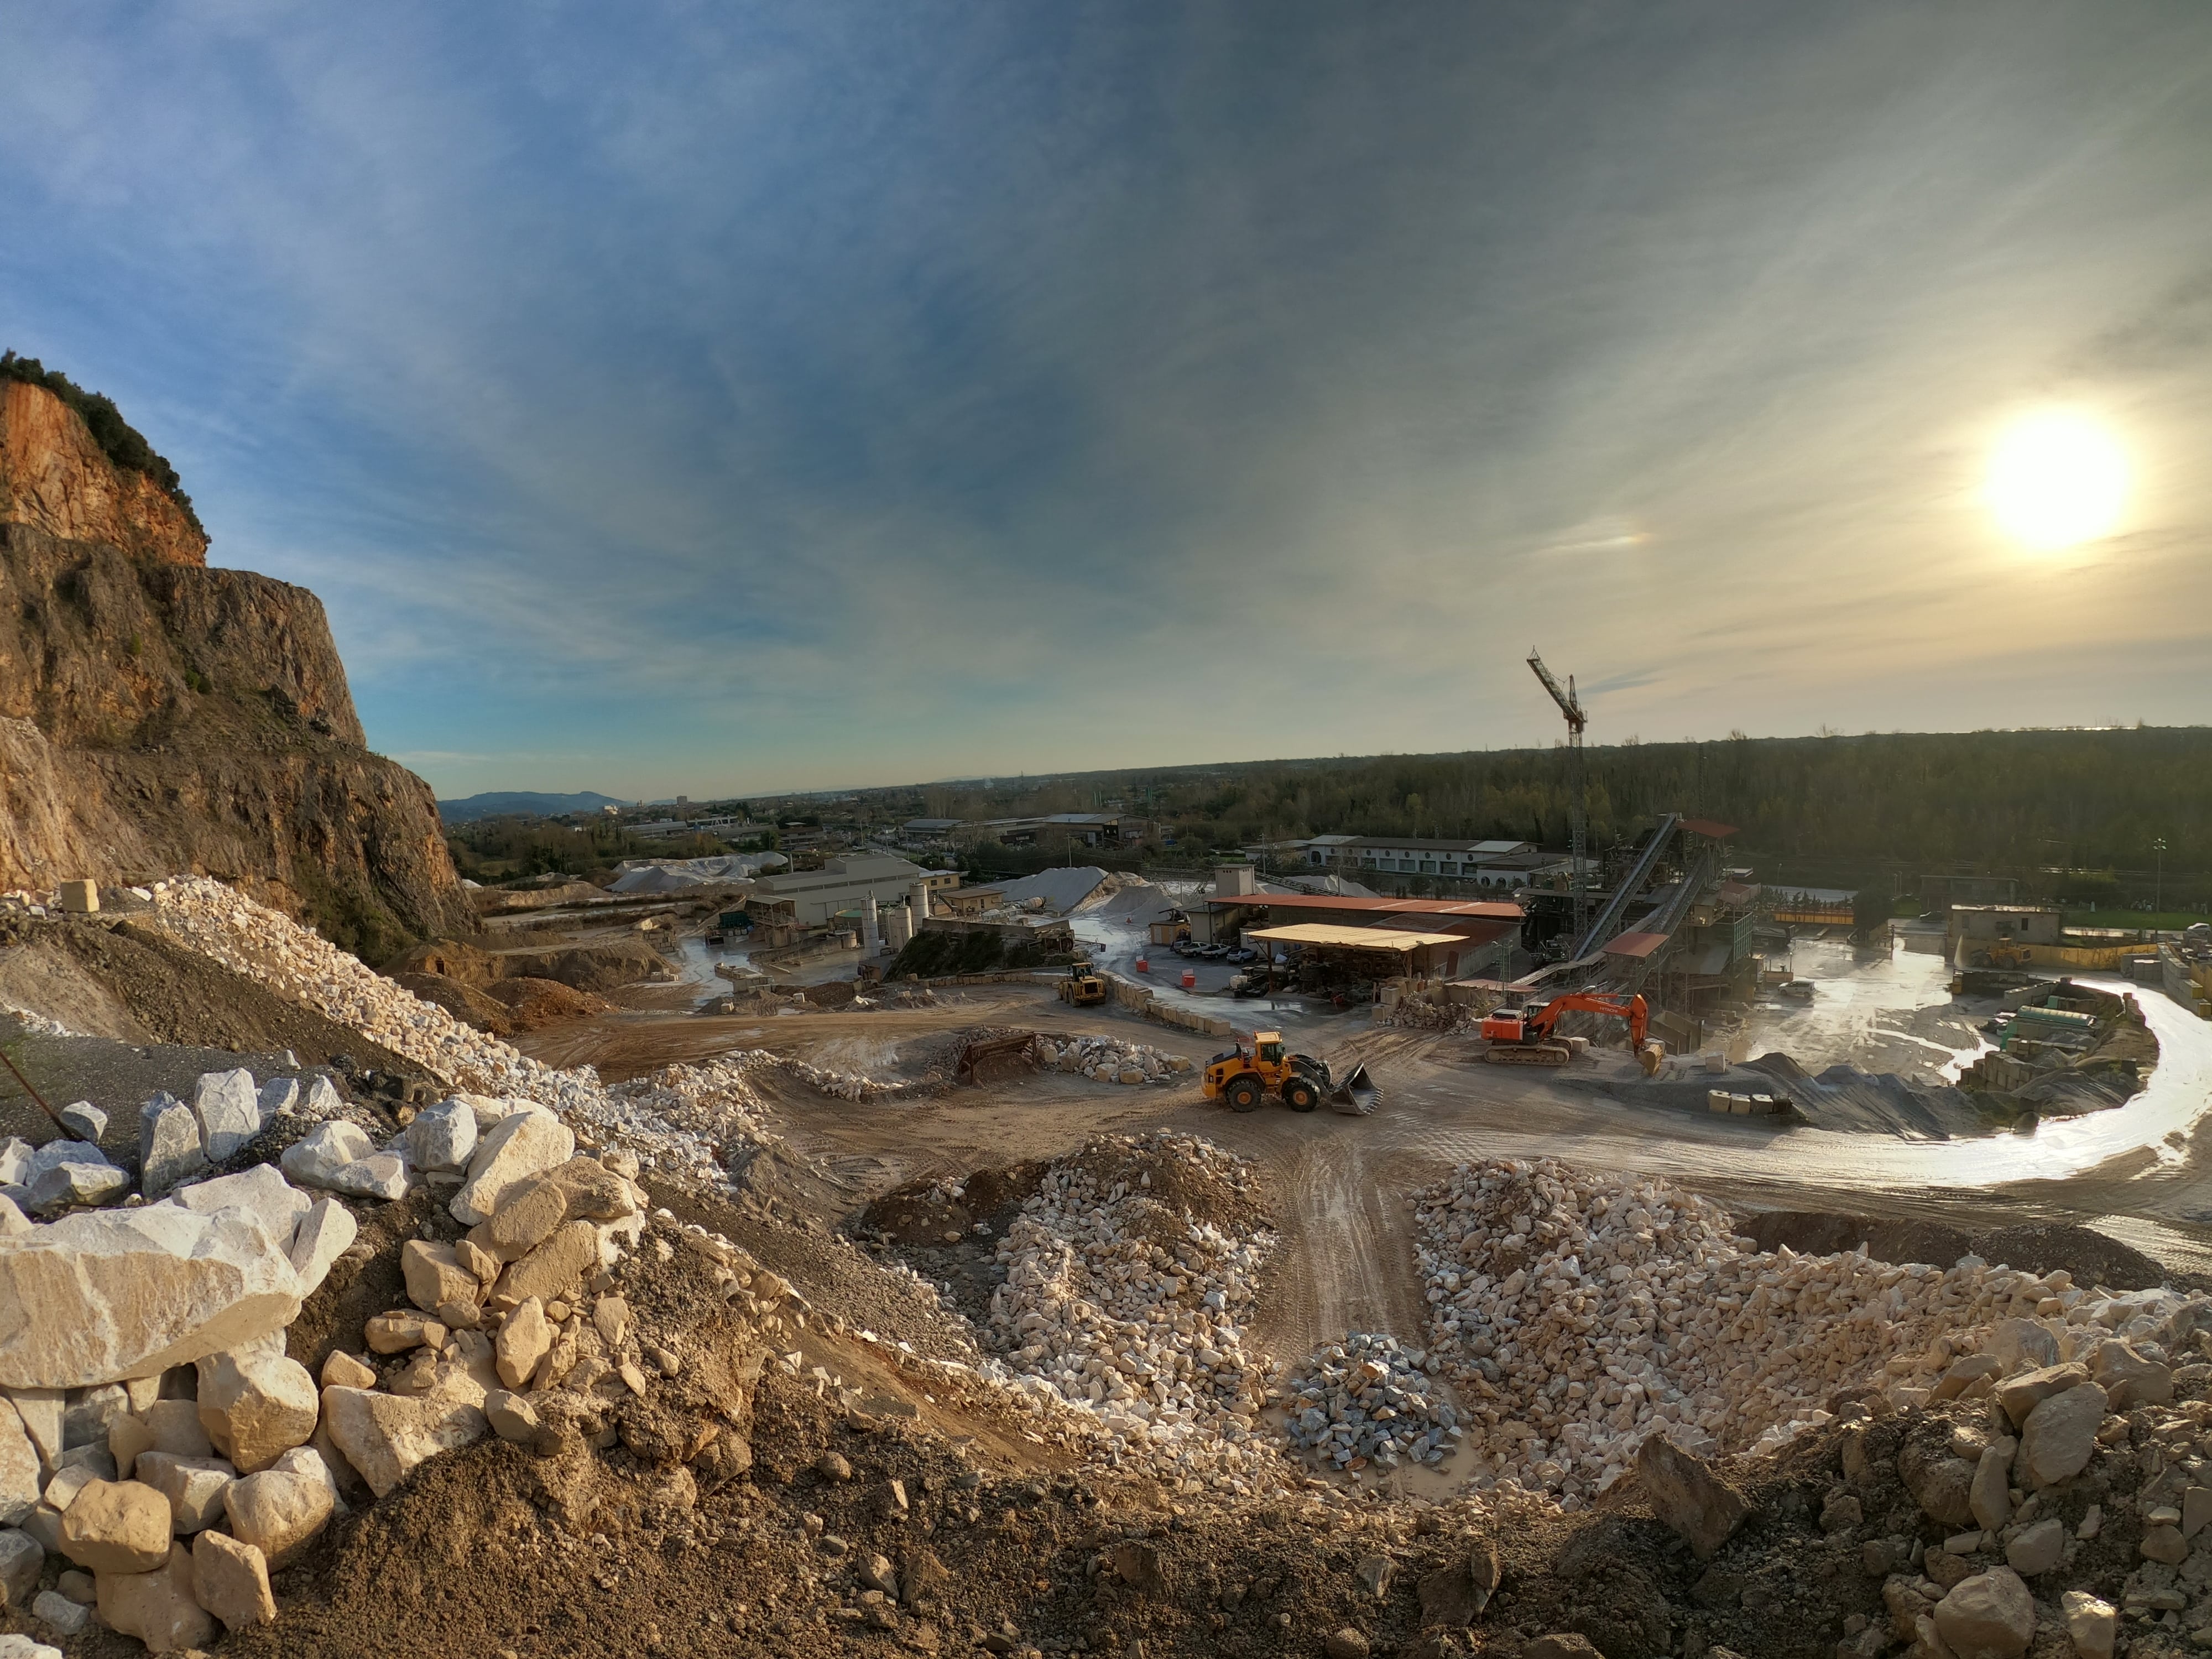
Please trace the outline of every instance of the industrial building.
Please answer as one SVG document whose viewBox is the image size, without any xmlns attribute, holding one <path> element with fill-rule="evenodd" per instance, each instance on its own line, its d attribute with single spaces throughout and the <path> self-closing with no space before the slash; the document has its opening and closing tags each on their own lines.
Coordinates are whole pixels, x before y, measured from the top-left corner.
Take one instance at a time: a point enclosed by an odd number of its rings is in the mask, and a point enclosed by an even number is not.
<svg viewBox="0 0 2212 1659">
<path fill-rule="evenodd" d="M 838 912 L 863 906 L 872 897 L 880 905 L 905 900 L 915 883 L 948 873 L 927 872 L 904 859 L 887 854 L 831 859 L 819 870 L 786 873 L 761 878 L 746 896 L 745 909 L 761 921 L 806 929 L 827 926 Z"/>
</svg>

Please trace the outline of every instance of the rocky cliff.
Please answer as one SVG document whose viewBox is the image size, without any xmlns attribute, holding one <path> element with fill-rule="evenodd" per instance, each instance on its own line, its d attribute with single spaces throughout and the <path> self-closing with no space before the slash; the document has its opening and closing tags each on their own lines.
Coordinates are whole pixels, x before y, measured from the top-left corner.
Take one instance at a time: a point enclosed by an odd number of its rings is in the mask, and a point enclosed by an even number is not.
<svg viewBox="0 0 2212 1659">
<path fill-rule="evenodd" d="M 185 870 L 222 877 L 315 924 L 329 937 L 378 960 L 415 938 L 472 927 L 427 784 L 368 750 L 321 605 L 311 592 L 255 574 L 204 567 L 206 539 L 173 500 L 143 475 L 112 465 L 71 408 L 39 385 L 0 385 L 0 884 L 45 887 L 73 876 L 131 884 Z"/>
</svg>

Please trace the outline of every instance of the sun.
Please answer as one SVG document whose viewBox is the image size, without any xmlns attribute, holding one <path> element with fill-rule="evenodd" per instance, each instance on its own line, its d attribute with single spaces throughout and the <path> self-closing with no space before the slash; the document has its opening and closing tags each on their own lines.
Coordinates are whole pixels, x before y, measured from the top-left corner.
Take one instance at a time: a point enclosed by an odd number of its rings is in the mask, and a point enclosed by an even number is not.
<svg viewBox="0 0 2212 1659">
<path fill-rule="evenodd" d="M 2075 410 L 2049 408 L 2019 417 L 2001 433 L 1991 453 L 1985 483 L 1986 501 L 2000 526 L 2016 540 L 2037 549 L 2058 550 L 2109 535 L 2118 524 L 2126 498 L 2129 478 L 2127 458 L 2113 432 L 2094 418 Z"/>
</svg>

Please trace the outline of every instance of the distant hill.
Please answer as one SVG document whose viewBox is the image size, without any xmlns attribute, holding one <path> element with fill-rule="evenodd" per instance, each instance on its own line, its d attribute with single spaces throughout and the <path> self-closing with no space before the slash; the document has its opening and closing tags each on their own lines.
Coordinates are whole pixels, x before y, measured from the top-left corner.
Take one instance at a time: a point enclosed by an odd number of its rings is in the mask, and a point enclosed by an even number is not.
<svg viewBox="0 0 2212 1659">
<path fill-rule="evenodd" d="M 449 825 L 504 816 L 551 817 L 567 813 L 594 811 L 609 805 L 619 806 L 629 804 L 592 791 L 563 794 L 524 792 L 489 792 L 456 800 L 440 800 L 437 805 L 441 821 Z"/>
</svg>

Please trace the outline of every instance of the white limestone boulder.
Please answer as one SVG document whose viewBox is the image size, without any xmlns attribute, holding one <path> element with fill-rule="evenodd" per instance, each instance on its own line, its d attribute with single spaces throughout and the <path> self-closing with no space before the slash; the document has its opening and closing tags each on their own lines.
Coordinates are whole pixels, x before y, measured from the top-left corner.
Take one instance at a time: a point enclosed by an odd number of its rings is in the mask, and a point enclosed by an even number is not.
<svg viewBox="0 0 2212 1659">
<path fill-rule="evenodd" d="M 310 1187 L 327 1188 L 338 1171 L 371 1154 L 375 1149 L 368 1132 L 348 1121 L 338 1120 L 325 1122 L 285 1149 L 279 1160 L 283 1170 L 291 1179 Z"/>
<path fill-rule="evenodd" d="M 327 1524 L 336 1510 L 336 1488 L 327 1474 L 273 1468 L 241 1479 L 229 1489 L 226 1504 L 232 1535 L 261 1550 L 271 1568 L 281 1568 L 295 1557 Z"/>
<path fill-rule="evenodd" d="M 149 1572 L 103 1571 L 97 1574 L 97 1607 L 101 1621 L 115 1631 L 137 1638 L 153 1653 L 185 1652 L 205 1648 L 214 1640 L 215 1622 L 197 1602 L 192 1553 L 185 1545 L 172 1544 L 162 1564 Z"/>
<path fill-rule="evenodd" d="M 359 1225 L 349 1211 L 335 1198 L 327 1196 L 314 1200 L 298 1224 L 290 1248 L 290 1261 L 299 1279 L 301 1297 L 311 1297 L 320 1287 L 335 1261 L 356 1241 Z"/>
<path fill-rule="evenodd" d="M 322 1391 L 324 1421 L 337 1448 L 380 1499 L 398 1486 L 416 1466 L 440 1452 L 471 1443 L 485 1434 L 489 1424 L 479 1407 L 430 1395 L 411 1397 L 334 1386 Z"/>
<path fill-rule="evenodd" d="M 189 1104 L 201 1133 L 202 1150 L 210 1162 L 219 1164 L 228 1159 L 259 1133 L 262 1125 L 258 1093 L 251 1072 L 242 1067 L 228 1071 L 203 1074 L 194 1084 Z"/>
<path fill-rule="evenodd" d="M 179 1183 L 191 1179 L 205 1170 L 207 1161 L 203 1148 L 200 1126 L 190 1107 L 165 1092 L 157 1093 L 142 1105 L 139 1121 L 140 1181 L 142 1193 L 149 1200 L 159 1199 Z"/>
<path fill-rule="evenodd" d="M 477 1146 L 478 1135 L 476 1115 L 469 1104 L 453 1098 L 424 1109 L 407 1127 L 406 1133 L 410 1160 L 416 1169 L 426 1171 L 462 1170 L 467 1167 Z"/>
<path fill-rule="evenodd" d="M 198 1412 L 213 1447 L 246 1475 L 270 1466 L 282 1453 L 307 1443 L 316 1429 L 319 1402 L 316 1382 L 304 1366 L 268 1346 L 252 1346 L 202 1358 L 198 1363 Z"/>
<path fill-rule="evenodd" d="M 164 1370 L 246 1344 L 289 1324 L 300 1309 L 299 1281 L 288 1256 L 274 1247 L 259 1224 L 230 1210 L 204 1216 L 179 1206 L 152 1206 L 140 1208 L 79 1212 L 0 1244 L 0 1388 L 79 1388 L 158 1374 Z"/>
<path fill-rule="evenodd" d="M 492 1218 L 507 1188 L 568 1161 L 574 1153 L 574 1133 L 551 1112 L 534 1109 L 514 1113 L 501 1118 L 479 1142 L 469 1163 L 467 1180 L 449 1204 L 450 1213 L 465 1225 L 475 1226 Z"/>
<path fill-rule="evenodd" d="M 315 1200 L 288 1182 L 276 1167 L 261 1164 L 240 1173 L 187 1183 L 174 1189 L 167 1200 L 198 1213 L 210 1214 L 225 1208 L 244 1210 L 260 1222 L 276 1248 L 289 1252 L 299 1222 Z"/>
</svg>

